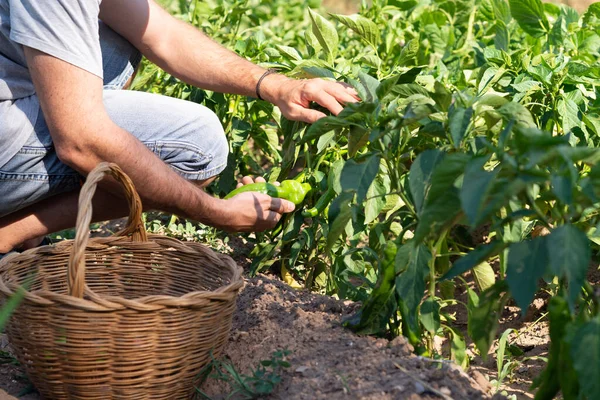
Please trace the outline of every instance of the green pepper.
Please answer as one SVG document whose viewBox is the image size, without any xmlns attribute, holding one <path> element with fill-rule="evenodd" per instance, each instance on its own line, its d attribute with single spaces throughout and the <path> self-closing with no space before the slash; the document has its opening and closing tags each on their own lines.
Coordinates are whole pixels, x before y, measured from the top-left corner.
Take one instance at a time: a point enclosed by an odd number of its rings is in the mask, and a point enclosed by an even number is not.
<svg viewBox="0 0 600 400">
<path fill-rule="evenodd" d="M 305 217 L 315 217 L 318 215 L 322 214 L 325 209 L 333 199 L 336 195 L 335 191 L 331 188 L 329 188 L 317 201 L 313 207 L 304 211 L 302 215 Z"/>
<path fill-rule="evenodd" d="M 224 199 L 228 199 L 241 193 L 250 192 L 256 192 L 269 195 L 270 196 L 285 199 L 290 201 L 299 206 L 303 201 L 306 195 L 311 189 L 311 185 L 306 183 L 301 183 L 295 180 L 283 180 L 279 187 L 270 183 L 264 182 L 253 183 L 239 187 L 228 194 Z"/>
</svg>

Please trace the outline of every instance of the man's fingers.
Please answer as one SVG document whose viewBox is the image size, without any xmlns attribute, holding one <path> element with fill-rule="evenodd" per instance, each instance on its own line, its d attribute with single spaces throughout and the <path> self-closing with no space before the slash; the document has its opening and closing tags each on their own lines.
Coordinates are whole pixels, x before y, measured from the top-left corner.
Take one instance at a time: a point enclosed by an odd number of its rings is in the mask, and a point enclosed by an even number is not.
<svg viewBox="0 0 600 400">
<path fill-rule="evenodd" d="M 236 188 L 239 188 L 245 185 L 251 184 L 254 183 L 263 183 L 267 181 L 262 177 L 258 177 L 254 178 L 250 176 L 244 176 L 241 182 L 236 185 Z M 279 183 L 275 184 L 278 185 L 278 184 Z"/>
<path fill-rule="evenodd" d="M 272 198 L 269 208 L 269 210 L 273 211 L 280 214 L 287 213 L 294 211 L 295 207 L 295 205 L 291 202 L 290 201 L 278 198 Z"/>
<path fill-rule="evenodd" d="M 329 93 L 324 90 L 318 92 L 314 94 L 312 100 L 316 102 L 322 106 L 326 108 L 334 114 L 337 115 L 341 112 L 343 108 L 338 100 L 333 96 Z"/>
<path fill-rule="evenodd" d="M 351 85 L 344 83 L 340 83 L 340 86 L 342 86 L 345 92 L 351 95 L 356 101 L 360 101 L 361 100 L 356 89 L 351 86 Z"/>
<path fill-rule="evenodd" d="M 254 181 L 252 177 L 248 176 L 244 176 L 242 179 L 242 185 L 246 185 L 254 183 Z"/>
<path fill-rule="evenodd" d="M 291 119 L 300 121 L 312 124 L 317 121 L 317 120 L 326 116 L 326 114 L 316 110 L 309 109 L 298 107 L 297 109 L 292 111 L 290 114 Z"/>
<path fill-rule="evenodd" d="M 339 84 L 333 85 L 335 86 L 330 86 L 326 89 L 329 94 L 336 98 L 337 101 L 343 104 L 351 103 L 355 103 L 360 100 L 357 93 L 354 88 L 350 86 L 346 87 Z"/>
</svg>

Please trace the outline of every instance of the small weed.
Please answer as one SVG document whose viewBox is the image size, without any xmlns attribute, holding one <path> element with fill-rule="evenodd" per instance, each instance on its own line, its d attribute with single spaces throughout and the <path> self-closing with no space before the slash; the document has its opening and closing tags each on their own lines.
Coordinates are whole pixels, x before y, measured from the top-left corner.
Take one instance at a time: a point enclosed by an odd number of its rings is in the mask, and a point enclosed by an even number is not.
<svg viewBox="0 0 600 400">
<path fill-rule="evenodd" d="M 209 378 L 212 378 L 227 383 L 232 391 L 223 397 L 229 399 L 256 399 L 266 395 L 272 393 L 277 385 L 281 382 L 281 378 L 280 374 L 283 368 L 290 368 L 290 364 L 285 358 L 291 353 L 289 350 L 280 350 L 273 353 L 270 360 L 261 360 L 258 368 L 252 371 L 252 375 L 247 375 L 239 373 L 232 364 L 230 360 L 218 360 L 213 357 L 212 361 L 200 372 L 200 386 Z M 196 388 L 197 393 L 204 399 L 211 399 L 209 396 L 198 388 Z"/>
<path fill-rule="evenodd" d="M 9 353 L 5 351 L 0 350 L 0 365 L 5 364 L 15 365 L 19 365 L 19 362 Z"/>
<path fill-rule="evenodd" d="M 145 225 L 148 233 L 163 235 L 176 238 L 183 241 L 188 241 L 201 242 L 220 252 L 230 252 L 231 250 L 227 245 L 229 240 L 227 236 L 222 237 L 216 229 L 199 223 L 186 220 L 173 215 L 161 213 L 145 213 L 144 218 Z"/>
<path fill-rule="evenodd" d="M 69 229 L 61 231 L 48 235 L 53 241 L 70 240 L 74 239 L 75 237 L 75 229 Z"/>
</svg>

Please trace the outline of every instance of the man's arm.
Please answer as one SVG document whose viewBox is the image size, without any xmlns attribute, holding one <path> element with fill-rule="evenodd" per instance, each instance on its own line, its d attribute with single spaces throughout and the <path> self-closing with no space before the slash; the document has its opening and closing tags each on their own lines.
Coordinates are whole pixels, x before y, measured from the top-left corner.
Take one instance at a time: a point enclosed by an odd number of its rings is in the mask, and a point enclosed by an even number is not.
<svg viewBox="0 0 600 400">
<path fill-rule="evenodd" d="M 26 47 L 25 52 L 29 68 L 59 159 L 85 176 L 101 161 L 115 162 L 131 177 L 146 206 L 175 213 L 207 224 L 228 230 L 237 231 L 263 230 L 273 227 L 281 217 L 281 213 L 293 211 L 293 203 L 255 193 L 226 200 L 212 198 L 194 185 L 180 177 L 132 135 L 112 122 L 105 110 L 102 99 L 103 90 L 100 78 L 80 68 L 36 50 Z"/>
<path fill-rule="evenodd" d="M 103 0 L 100 9 L 100 18 L 108 25 L 127 39 L 149 59 L 171 74 L 192 85 L 214 91 L 254 96 L 257 82 L 266 70 L 238 56 L 212 40 L 194 27 L 171 16 L 152 0 Z M 358 100 L 354 91 L 341 84 L 318 79 L 304 80 L 294 80 L 278 74 L 273 74 L 266 77 L 261 84 L 261 96 L 279 107 L 286 117 L 311 123 L 325 115 L 308 107 L 313 100 L 337 115 L 342 109 L 341 104 Z"/>
</svg>

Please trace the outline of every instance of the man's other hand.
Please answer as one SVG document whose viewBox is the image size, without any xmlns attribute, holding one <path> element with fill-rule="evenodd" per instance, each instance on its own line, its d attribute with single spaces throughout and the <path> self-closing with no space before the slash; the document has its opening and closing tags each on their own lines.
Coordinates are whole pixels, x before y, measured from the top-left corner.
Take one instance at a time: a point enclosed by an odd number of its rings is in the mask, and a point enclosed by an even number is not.
<svg viewBox="0 0 600 400">
<path fill-rule="evenodd" d="M 286 118 L 310 123 L 314 123 L 319 119 L 326 116 L 323 112 L 309 108 L 312 101 L 324 107 L 335 115 L 342 111 L 344 104 L 353 103 L 360 100 L 355 89 L 345 83 L 328 81 L 320 78 L 304 80 L 291 79 L 284 76 L 272 74 L 266 77 L 260 87 L 261 96 L 279 107 L 282 113 Z"/>
</svg>

